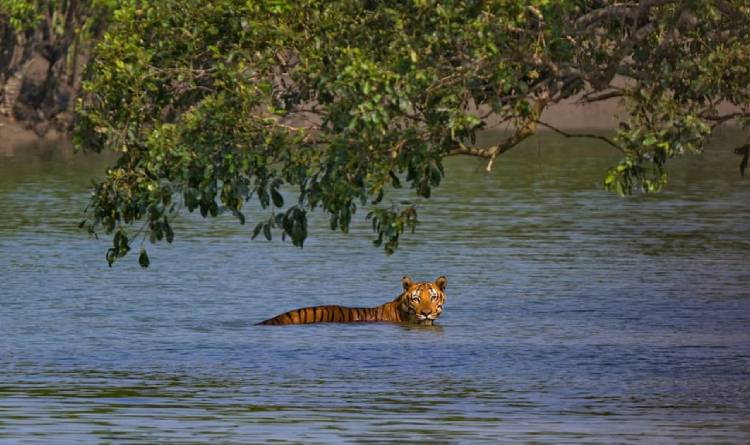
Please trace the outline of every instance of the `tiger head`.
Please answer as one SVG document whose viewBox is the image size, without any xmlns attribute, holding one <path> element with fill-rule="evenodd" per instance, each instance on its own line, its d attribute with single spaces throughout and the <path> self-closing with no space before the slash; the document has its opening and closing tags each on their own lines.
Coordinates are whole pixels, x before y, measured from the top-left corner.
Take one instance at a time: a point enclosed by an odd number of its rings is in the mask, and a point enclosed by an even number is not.
<svg viewBox="0 0 750 445">
<path fill-rule="evenodd" d="M 410 321 L 423 324 L 431 325 L 441 314 L 446 298 L 444 290 L 447 284 L 447 278 L 443 276 L 438 277 L 434 283 L 426 282 L 414 283 L 409 276 L 404 276 L 402 280 L 404 291 L 401 296 L 400 307 Z"/>
</svg>

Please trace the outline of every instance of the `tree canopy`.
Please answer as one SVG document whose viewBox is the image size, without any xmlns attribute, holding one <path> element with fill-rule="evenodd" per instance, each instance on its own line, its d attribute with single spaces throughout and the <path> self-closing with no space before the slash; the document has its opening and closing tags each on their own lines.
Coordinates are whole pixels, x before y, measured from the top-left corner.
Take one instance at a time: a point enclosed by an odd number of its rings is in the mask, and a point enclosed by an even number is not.
<svg viewBox="0 0 750 445">
<path fill-rule="evenodd" d="M 110 264 L 127 253 L 136 237 L 173 241 L 170 219 L 182 208 L 213 216 L 226 211 L 245 223 L 244 206 L 253 199 L 269 214 L 255 225 L 253 236 L 271 238 L 274 231 L 301 247 L 307 235 L 307 213 L 318 208 L 329 216 L 331 229 L 347 232 L 356 210 L 367 209 L 375 234 L 375 244 L 393 253 L 403 232 L 414 228 L 418 217 L 414 205 L 382 205 L 390 188 L 411 187 L 414 197 L 428 197 L 444 176 L 443 161 L 448 156 L 467 155 L 485 159 L 489 171 L 497 158 L 543 127 L 571 136 L 591 137 L 622 154 L 622 161 L 605 173 L 604 187 L 621 194 L 657 191 L 666 183 L 665 164 L 674 156 L 699 152 L 716 127 L 729 121 L 750 127 L 750 5 L 744 0 L 536 1 L 341 1 L 297 0 L 233 1 L 160 0 L 123 2 L 115 11 L 110 26 L 97 47 L 79 106 L 75 142 L 83 150 L 117 150 L 120 158 L 96 186 L 82 227 L 111 234 L 114 241 L 106 256 Z M 614 136 L 569 134 L 542 121 L 542 112 L 550 105 L 574 98 L 585 103 L 619 98 L 625 111 Z M 475 135 L 497 122 L 510 124 L 514 131 L 488 146 L 477 146 Z M 748 161 L 748 145 L 737 148 L 743 173 Z M 291 203 L 280 194 L 281 187 L 294 193 Z M 140 265 L 149 265 L 147 253 L 141 250 Z"/>
<path fill-rule="evenodd" d="M 70 132 L 74 118 L 74 99 L 79 91 L 82 71 L 91 49 L 98 40 L 106 27 L 111 13 L 120 3 L 116 0 L 0 0 L 0 115 L 11 117 L 18 123 L 42 136 L 52 131 Z"/>
</svg>

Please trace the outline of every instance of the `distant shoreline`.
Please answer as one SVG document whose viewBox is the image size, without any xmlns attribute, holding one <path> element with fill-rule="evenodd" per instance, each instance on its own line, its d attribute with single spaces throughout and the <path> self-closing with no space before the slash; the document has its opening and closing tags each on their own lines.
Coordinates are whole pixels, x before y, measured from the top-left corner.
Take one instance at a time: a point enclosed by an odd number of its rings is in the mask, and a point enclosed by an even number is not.
<svg viewBox="0 0 750 445">
<path fill-rule="evenodd" d="M 614 130 L 618 125 L 618 115 L 624 112 L 618 99 L 588 104 L 579 104 L 574 97 L 567 101 L 551 106 L 544 111 L 541 120 L 550 125 L 564 131 L 588 130 L 604 132 L 608 130 Z M 43 137 L 38 136 L 34 131 L 29 129 L 22 124 L 0 114 L 0 155 L 10 155 L 22 147 L 45 141 L 70 143 L 70 135 L 51 131 Z M 489 119 L 488 124 L 488 129 L 497 130 L 507 129 Z M 552 130 L 539 126 L 538 133 L 544 134 Z M 731 107 L 723 106 L 723 111 L 731 110 Z"/>
<path fill-rule="evenodd" d="M 39 140 L 39 136 L 31 130 L 27 129 L 23 124 L 4 116 L 0 116 L 0 144 L 3 146 L 18 144 L 32 143 Z"/>
<path fill-rule="evenodd" d="M 4 116 L 0 116 L 0 157 L 12 156 L 17 152 L 31 146 L 35 146 L 40 143 L 47 142 L 55 143 L 61 147 L 69 148 L 71 144 L 71 140 L 70 135 L 61 134 L 55 131 L 51 131 L 43 137 L 41 137 L 21 123 Z"/>
<path fill-rule="evenodd" d="M 583 105 L 579 105 L 572 102 L 562 103 L 551 106 L 544 113 L 542 119 L 547 123 L 563 130 L 578 130 L 582 129 L 597 130 L 606 130 L 616 128 L 617 124 L 616 114 L 619 108 L 616 101 L 607 101 L 607 102 Z M 21 123 L 0 115 L 0 153 L 15 151 L 16 148 L 42 141 L 51 141 L 70 140 L 70 136 L 53 131 L 42 137 L 38 136 L 34 131 L 29 129 Z M 495 123 L 489 121 L 490 127 Z M 539 131 L 547 131 L 541 127 Z"/>
</svg>

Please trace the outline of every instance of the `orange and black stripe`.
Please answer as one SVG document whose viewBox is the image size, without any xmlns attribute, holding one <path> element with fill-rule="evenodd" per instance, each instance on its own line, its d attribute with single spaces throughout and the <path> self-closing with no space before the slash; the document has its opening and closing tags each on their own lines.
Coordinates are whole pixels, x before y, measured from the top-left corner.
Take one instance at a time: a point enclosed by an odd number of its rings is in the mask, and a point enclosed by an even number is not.
<svg viewBox="0 0 750 445">
<path fill-rule="evenodd" d="M 437 278 L 434 283 L 426 282 L 414 283 L 410 277 L 404 276 L 402 280 L 403 292 L 393 300 L 376 307 L 362 308 L 353 308 L 335 305 L 327 305 L 301 308 L 289 311 L 267 320 L 258 323 L 258 325 L 278 325 L 305 324 L 327 322 L 349 323 L 354 322 L 374 322 L 378 321 L 391 322 L 410 322 L 430 324 L 440 315 L 445 298 L 444 290 L 447 282 L 445 275 Z"/>
<path fill-rule="evenodd" d="M 384 317 L 386 314 L 383 307 L 367 308 L 352 308 L 335 305 L 327 305 L 323 306 L 307 307 L 289 311 L 267 320 L 257 323 L 257 325 L 276 325 L 303 324 L 327 322 L 344 322 L 392 321 Z"/>
</svg>

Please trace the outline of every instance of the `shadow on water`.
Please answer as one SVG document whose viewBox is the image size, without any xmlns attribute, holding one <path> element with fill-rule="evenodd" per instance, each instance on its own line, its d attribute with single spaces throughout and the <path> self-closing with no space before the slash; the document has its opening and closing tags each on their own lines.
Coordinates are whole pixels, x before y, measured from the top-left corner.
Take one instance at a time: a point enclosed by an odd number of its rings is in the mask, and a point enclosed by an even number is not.
<svg viewBox="0 0 750 445">
<path fill-rule="evenodd" d="M 400 323 L 399 326 L 405 331 L 410 332 L 414 332 L 427 333 L 441 335 L 444 333 L 444 327 L 441 325 L 439 320 L 431 325 L 420 324 Z"/>
</svg>

